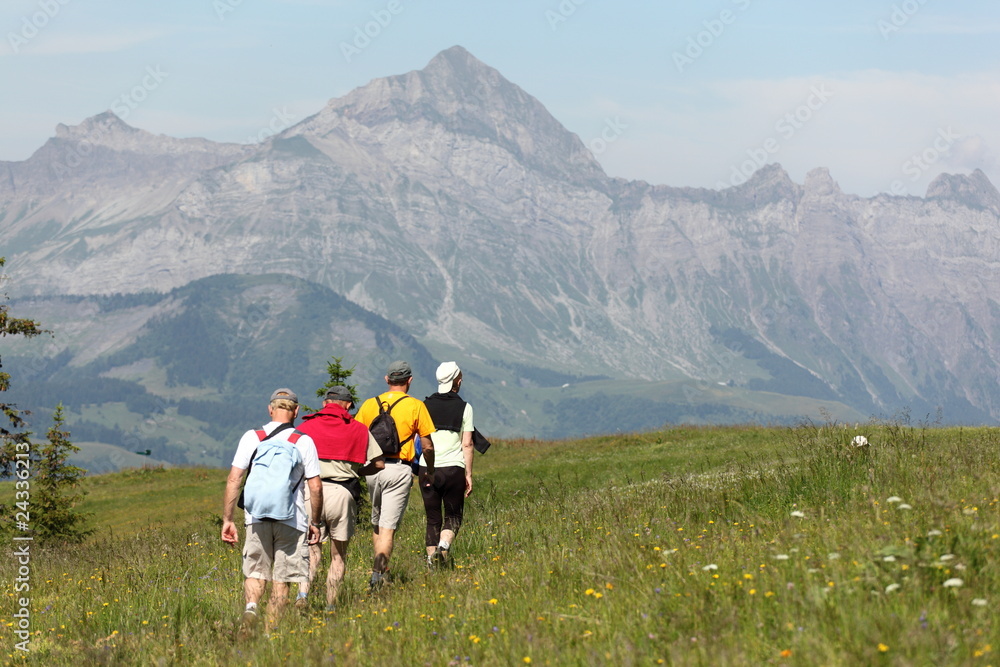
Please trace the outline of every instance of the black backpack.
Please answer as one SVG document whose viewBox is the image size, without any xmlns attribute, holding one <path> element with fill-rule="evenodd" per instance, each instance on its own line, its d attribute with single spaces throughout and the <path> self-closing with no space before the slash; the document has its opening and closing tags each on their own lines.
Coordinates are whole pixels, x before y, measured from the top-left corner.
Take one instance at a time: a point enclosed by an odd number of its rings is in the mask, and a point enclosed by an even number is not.
<svg viewBox="0 0 1000 667">
<path fill-rule="evenodd" d="M 394 458 L 399 456 L 403 444 L 413 438 L 413 433 L 404 441 L 400 443 L 398 432 L 395 421 L 390 414 L 393 407 L 406 398 L 413 398 L 408 395 L 404 396 L 389 405 L 387 409 L 383 407 L 382 401 L 376 397 L 379 409 L 379 413 L 373 420 L 369 427 L 369 431 L 380 446 L 385 456 Z"/>
</svg>

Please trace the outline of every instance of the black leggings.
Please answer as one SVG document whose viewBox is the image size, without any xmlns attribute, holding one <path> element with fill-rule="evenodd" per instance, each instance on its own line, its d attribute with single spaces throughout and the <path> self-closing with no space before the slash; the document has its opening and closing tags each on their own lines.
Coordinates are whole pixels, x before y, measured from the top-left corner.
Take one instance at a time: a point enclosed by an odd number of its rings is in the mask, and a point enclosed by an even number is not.
<svg viewBox="0 0 1000 667">
<path fill-rule="evenodd" d="M 438 545 L 442 529 L 447 529 L 457 533 L 462 523 L 463 518 L 465 494 L 465 468 L 457 466 L 436 468 L 433 486 L 421 488 L 426 516 L 426 546 L 432 547 Z M 444 515 L 442 518 L 442 504 L 444 509 Z M 426 470 L 421 466 L 421 472 Z"/>
</svg>

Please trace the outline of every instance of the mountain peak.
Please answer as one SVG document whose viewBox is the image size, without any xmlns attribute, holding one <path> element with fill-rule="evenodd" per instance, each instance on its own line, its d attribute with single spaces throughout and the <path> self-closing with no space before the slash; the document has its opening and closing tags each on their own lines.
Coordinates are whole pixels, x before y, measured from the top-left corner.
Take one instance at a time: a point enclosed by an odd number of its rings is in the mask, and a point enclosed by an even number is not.
<svg viewBox="0 0 1000 667">
<path fill-rule="evenodd" d="M 126 138 L 134 137 L 137 133 L 145 132 L 129 125 L 111 111 L 106 111 L 91 117 L 87 118 L 78 125 L 74 126 L 68 126 L 61 123 L 56 126 L 56 138 L 81 141 L 85 140 L 91 143 L 106 144 L 111 137 Z"/>
<path fill-rule="evenodd" d="M 807 191 L 814 194 L 823 195 L 840 195 L 842 192 L 838 184 L 832 177 L 828 169 L 824 167 L 818 167 L 809 171 L 805 176 L 804 186 Z"/>
<path fill-rule="evenodd" d="M 462 46 L 455 45 L 439 53 L 431 59 L 423 71 L 428 74 L 443 73 L 447 72 L 468 77 L 481 76 L 495 71 L 476 58 Z"/>
<path fill-rule="evenodd" d="M 976 169 L 970 175 L 954 174 L 941 174 L 928 185 L 926 198 L 954 200 L 973 208 L 989 209 L 1000 216 L 1000 193 L 982 170 Z"/>
<path fill-rule="evenodd" d="M 581 140 L 558 122 L 539 101 L 508 80 L 497 70 L 483 63 L 461 46 L 454 46 L 434 56 L 424 69 L 374 80 L 342 97 L 330 101 L 322 112 L 308 121 L 299 131 L 326 135 L 346 120 L 364 127 L 384 143 L 390 134 L 401 143 L 406 143 L 408 155 L 414 134 L 425 134 L 427 125 L 472 141 L 494 144 L 528 167 L 565 181 L 593 186 L 606 183 L 606 175 Z"/>
<path fill-rule="evenodd" d="M 801 188 L 795 184 L 781 165 L 777 163 L 771 163 L 763 166 L 753 173 L 746 182 L 739 188 L 747 198 L 751 198 L 756 204 L 761 205 L 765 203 L 787 199 L 795 201 L 799 198 Z"/>
</svg>

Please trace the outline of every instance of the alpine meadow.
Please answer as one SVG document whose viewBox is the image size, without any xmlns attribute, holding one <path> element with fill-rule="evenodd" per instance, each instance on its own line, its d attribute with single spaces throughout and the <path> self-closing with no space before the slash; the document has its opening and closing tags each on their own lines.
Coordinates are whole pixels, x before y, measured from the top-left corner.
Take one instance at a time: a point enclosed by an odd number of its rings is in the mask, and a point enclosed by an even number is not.
<svg viewBox="0 0 1000 667">
<path fill-rule="evenodd" d="M 371 596 L 366 585 L 371 547 L 362 536 L 352 544 L 338 610 L 328 614 L 317 601 L 304 614 L 290 611 L 278 629 L 241 642 L 236 639 L 241 595 L 240 552 L 218 541 L 219 503 L 226 473 L 217 469 L 145 468 L 87 478 L 82 510 L 93 515 L 96 533 L 80 546 L 57 545 L 31 555 L 31 653 L 6 650 L 6 663 L 57 665 L 102 664 L 243 665 L 247 664 L 614 665 L 878 664 L 989 665 L 1000 640 L 993 610 L 1000 593 L 1000 477 L 1000 435 L 993 429 L 945 428 L 889 422 L 862 425 L 804 424 L 794 427 L 680 427 L 648 434 L 569 441 L 500 440 L 477 461 L 477 487 L 467 506 L 467 523 L 451 570 L 428 572 L 424 563 L 419 500 L 412 500 L 397 549 L 392 584 Z M 16 567 L 7 559 L 0 571 L 7 581 L 14 581 Z M 871 444 L 857 448 L 851 441 L 860 433 Z M 6 604 L 2 624 L 17 625 Z"/>
</svg>

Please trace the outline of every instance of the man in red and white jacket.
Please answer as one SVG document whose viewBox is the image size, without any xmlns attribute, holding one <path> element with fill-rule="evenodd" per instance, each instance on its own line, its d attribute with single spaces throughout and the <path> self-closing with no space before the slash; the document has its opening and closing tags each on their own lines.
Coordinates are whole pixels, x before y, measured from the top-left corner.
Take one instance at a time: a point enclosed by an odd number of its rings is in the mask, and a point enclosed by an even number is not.
<svg viewBox="0 0 1000 667">
<path fill-rule="evenodd" d="M 360 475 L 382 470 L 384 466 L 382 450 L 365 425 L 355 420 L 348 411 L 353 405 L 353 397 L 346 387 L 338 385 L 329 389 L 325 395 L 322 410 L 305 417 L 298 429 L 311 437 L 315 443 L 319 460 L 324 502 L 322 515 L 320 519 L 321 541 L 331 541 L 331 562 L 326 581 L 326 610 L 332 611 L 345 573 L 347 547 L 356 530 L 357 504 L 361 492 Z M 296 603 L 299 607 L 306 607 L 305 597 L 316 575 L 321 558 L 321 546 L 317 544 L 310 546 L 310 564 L 309 583 L 299 587 L 299 598 Z"/>
</svg>

